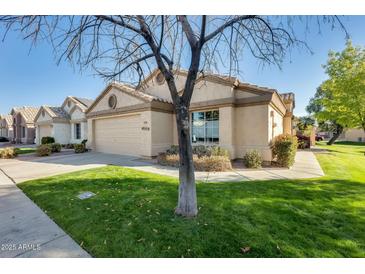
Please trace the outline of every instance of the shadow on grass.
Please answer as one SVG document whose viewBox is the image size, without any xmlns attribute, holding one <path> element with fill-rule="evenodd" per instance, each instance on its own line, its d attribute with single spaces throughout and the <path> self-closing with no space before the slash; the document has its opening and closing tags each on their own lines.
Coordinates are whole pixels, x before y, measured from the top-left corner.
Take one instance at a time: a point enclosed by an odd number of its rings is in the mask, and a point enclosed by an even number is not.
<svg viewBox="0 0 365 274">
<path fill-rule="evenodd" d="M 177 180 L 168 177 L 150 174 L 117 167 L 110 167 L 87 172 L 79 172 L 69 175 L 28 182 L 19 185 L 28 196 L 32 199 L 68 233 L 94 256 L 99 257 L 295 257 L 365 257 L 365 213 L 363 203 L 365 192 L 364 183 L 344 180 L 296 180 L 254 181 L 238 183 L 202 183 L 197 185 L 199 208 L 199 216 L 193 219 L 187 219 L 175 216 L 173 212 L 177 199 Z M 77 200 L 76 195 L 83 191 L 93 191 L 97 196 L 86 200 Z M 250 246 L 252 251 L 242 254 L 241 247 Z"/>
<path fill-rule="evenodd" d="M 333 144 L 338 145 L 344 145 L 359 146 L 365 146 L 365 142 L 359 142 L 343 141 L 338 141 Z"/>
</svg>

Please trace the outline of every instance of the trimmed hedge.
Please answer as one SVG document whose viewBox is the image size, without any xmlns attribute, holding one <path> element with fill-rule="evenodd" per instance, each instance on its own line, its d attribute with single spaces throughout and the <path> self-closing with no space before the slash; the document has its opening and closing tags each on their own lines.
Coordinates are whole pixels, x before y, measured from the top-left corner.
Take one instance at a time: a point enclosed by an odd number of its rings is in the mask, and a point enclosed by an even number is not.
<svg viewBox="0 0 365 274">
<path fill-rule="evenodd" d="M 43 144 L 38 146 L 36 152 L 38 156 L 42 157 L 46 156 L 50 156 L 52 153 L 52 149 L 51 144 Z"/>
<path fill-rule="evenodd" d="M 274 140 L 272 147 L 272 152 L 275 159 L 278 165 L 284 167 L 291 167 L 294 163 L 298 145 L 298 138 L 289 134 L 282 134 L 277 136 Z"/>
<path fill-rule="evenodd" d="M 257 150 L 253 150 L 246 153 L 243 158 L 244 165 L 248 168 L 261 168 L 262 166 L 262 158 L 260 154 Z"/>
<path fill-rule="evenodd" d="M 13 147 L 6 147 L 0 150 L 0 158 L 5 159 L 10 159 L 15 158 L 18 154 L 18 149 Z"/>
<path fill-rule="evenodd" d="M 54 137 L 48 136 L 44 136 L 46 137 L 42 137 L 41 142 L 42 146 L 44 144 L 50 144 L 55 143 L 55 141 Z"/>
</svg>

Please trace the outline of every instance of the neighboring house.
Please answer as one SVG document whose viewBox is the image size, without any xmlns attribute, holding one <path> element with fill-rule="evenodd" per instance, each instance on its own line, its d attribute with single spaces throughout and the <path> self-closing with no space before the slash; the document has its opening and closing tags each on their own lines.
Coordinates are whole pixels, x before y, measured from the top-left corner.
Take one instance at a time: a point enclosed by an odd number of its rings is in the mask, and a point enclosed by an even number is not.
<svg viewBox="0 0 365 274">
<path fill-rule="evenodd" d="M 61 107 L 42 106 L 38 112 L 35 119 L 36 129 L 36 143 L 40 145 L 42 137 L 50 136 L 55 138 L 56 142 L 61 144 L 80 143 L 82 140 L 87 139 L 87 121 L 85 115 L 86 109 L 91 105 L 93 101 L 88 99 L 71 96 L 68 96 L 63 103 Z"/>
<path fill-rule="evenodd" d="M 294 106 L 294 93 L 279 94 L 276 90 L 240 82 L 235 78 L 212 75 L 206 75 L 198 77 L 190 105 L 191 115 L 191 135 L 193 144 L 218 145 L 229 150 L 231 158 L 242 158 L 245 153 L 254 149 L 258 150 L 266 161 L 272 159 L 270 144 L 274 137 L 283 133 L 292 134 L 292 115 Z M 178 143 L 176 124 L 170 93 L 162 75 L 159 71 L 155 70 L 144 82 L 139 89 L 119 83 L 111 83 L 102 92 L 86 112 L 88 123 L 88 146 L 96 151 L 117 154 L 133 155 L 143 157 L 155 156 L 159 153 Z M 182 92 L 187 73 L 179 70 L 175 76 L 178 90 Z"/>
<path fill-rule="evenodd" d="M 13 138 L 13 120 L 12 115 L 2 115 L 0 118 L 0 137 L 4 137 L 9 139 L 10 142 Z"/>
<path fill-rule="evenodd" d="M 345 129 L 338 139 L 344 141 L 361 142 L 365 142 L 365 132 L 363 129 L 357 128 L 352 128 L 350 129 Z"/>
<path fill-rule="evenodd" d="M 22 107 L 15 107 L 11 110 L 11 114 L 13 121 L 13 136 L 12 141 L 16 143 L 20 143 L 33 144 L 35 141 L 35 131 L 34 120 L 39 108 L 33 107 L 29 107 L 26 106 Z"/>
</svg>

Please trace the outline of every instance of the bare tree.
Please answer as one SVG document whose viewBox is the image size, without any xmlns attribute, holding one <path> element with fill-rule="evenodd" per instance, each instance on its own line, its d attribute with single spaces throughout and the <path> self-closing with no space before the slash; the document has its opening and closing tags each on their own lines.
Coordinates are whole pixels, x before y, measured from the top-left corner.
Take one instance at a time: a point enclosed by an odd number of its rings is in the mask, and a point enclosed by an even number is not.
<svg viewBox="0 0 365 274">
<path fill-rule="evenodd" d="M 127 80 L 138 87 L 149 72 L 156 66 L 164 76 L 170 92 L 176 116 L 180 160 L 179 177 L 180 181 L 178 201 L 175 213 L 185 216 L 195 216 L 198 212 L 189 120 L 189 107 L 197 77 L 204 77 L 204 72 L 225 72 L 231 75 L 240 75 L 239 65 L 243 54 L 247 51 L 264 63 L 280 65 L 285 55 L 294 46 L 301 46 L 308 49 L 306 43 L 296 38 L 293 26 L 294 19 L 290 17 L 275 17 L 248 15 L 236 16 L 117 16 L 96 15 L 98 16 L 1 16 L 0 21 L 5 24 L 6 32 L 13 30 L 22 32 L 25 39 L 29 39 L 34 43 L 43 38 L 52 44 L 59 62 L 66 59 L 81 68 L 92 67 L 103 77 L 108 80 Z M 187 68 L 187 76 L 183 90 L 177 89 L 175 71 L 181 68 Z M 315 17 L 319 24 L 325 23 L 344 28 L 337 17 Z"/>
</svg>

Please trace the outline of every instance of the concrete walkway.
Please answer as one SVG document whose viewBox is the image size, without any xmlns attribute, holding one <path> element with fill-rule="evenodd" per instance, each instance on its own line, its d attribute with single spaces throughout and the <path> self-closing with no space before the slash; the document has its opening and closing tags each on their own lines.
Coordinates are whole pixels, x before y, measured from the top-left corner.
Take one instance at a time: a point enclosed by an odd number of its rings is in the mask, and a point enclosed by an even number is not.
<svg viewBox="0 0 365 274">
<path fill-rule="evenodd" d="M 254 169 L 236 168 L 231 171 L 223 172 L 195 172 L 196 178 L 198 180 L 206 182 L 230 182 L 239 181 L 285 179 L 301 179 L 314 178 L 324 176 L 324 173 L 313 152 L 309 151 L 298 151 L 295 158 L 295 163 L 290 169 L 284 168 L 270 168 Z M 164 167 L 158 165 L 148 164 L 150 165 L 136 166 L 131 167 L 140 170 L 169 176 L 178 177 L 178 169 L 174 168 Z"/>
<path fill-rule="evenodd" d="M 175 168 L 157 165 L 154 160 L 149 160 L 137 159 L 136 157 L 92 152 L 82 154 L 66 153 L 48 157 L 40 157 L 29 155 L 20 156 L 15 159 L 0 160 L 0 168 L 17 183 L 29 180 L 52 176 L 70 172 L 82 170 L 109 165 L 117 165 L 168 176 L 178 177 L 178 169 Z M 323 176 L 324 174 L 313 152 L 309 151 L 298 151 L 296 157 L 294 166 L 290 169 L 284 168 L 274 168 L 252 169 L 236 168 L 231 171 L 225 172 L 196 172 L 196 179 L 202 181 L 208 182 L 237 181 L 260 180 L 285 179 L 299 179 L 314 178 Z"/>
<path fill-rule="evenodd" d="M 85 251 L 55 223 L 38 207 L 0 170 L 0 257 L 10 258 L 11 257 L 54 257 L 58 258 L 63 257 L 90 257 L 90 255 Z"/>
</svg>

